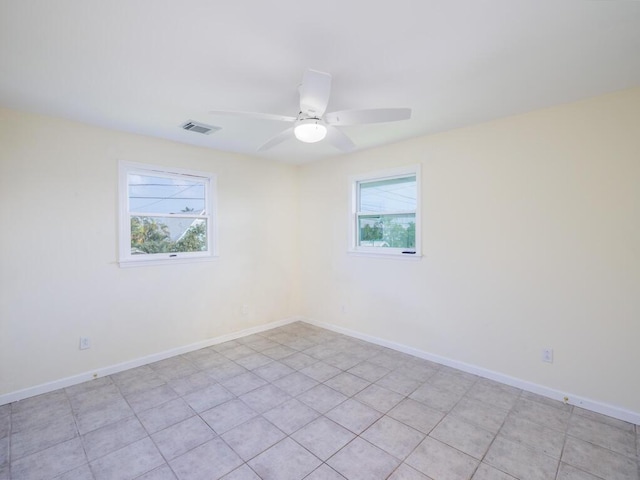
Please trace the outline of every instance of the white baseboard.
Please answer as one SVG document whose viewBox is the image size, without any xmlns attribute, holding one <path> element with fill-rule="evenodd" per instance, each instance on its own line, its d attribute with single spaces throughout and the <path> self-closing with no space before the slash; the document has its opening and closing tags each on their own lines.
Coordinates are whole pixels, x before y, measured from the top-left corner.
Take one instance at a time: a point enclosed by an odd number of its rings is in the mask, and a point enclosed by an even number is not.
<svg viewBox="0 0 640 480">
<path fill-rule="evenodd" d="M 298 321 L 305 321 L 301 316 L 289 318 L 250 328 L 187 345 L 142 357 L 121 363 L 93 370 L 9 393 L 0 395 L 0 406 L 9 403 L 75 385 L 83 382 L 117 373 L 129 369 L 145 365 L 179 355 L 221 343 L 268 330 Z"/>
<path fill-rule="evenodd" d="M 615 418 L 638 425 L 640 425 L 640 413 L 628 410 L 618 406 L 608 404 L 551 388 L 480 367 L 430 353 L 401 344 L 334 325 L 306 318 L 301 320 L 307 323 L 336 332 L 418 357 L 427 360 L 473 374 L 549 398 L 560 401 Z"/>
<path fill-rule="evenodd" d="M 635 424 L 640 426 L 640 413 L 628 410 L 618 406 L 608 404 L 551 388 L 480 367 L 437 355 L 401 344 L 334 325 L 303 317 L 289 318 L 250 328 L 139 358 L 79 374 L 9 393 L 0 395 L 0 406 L 9 403 L 49 392 L 120 372 L 221 343 L 286 325 L 297 321 L 301 321 L 339 333 L 454 368 L 559 401 L 563 401 L 568 398 L 567 403 L 592 411 Z"/>
</svg>

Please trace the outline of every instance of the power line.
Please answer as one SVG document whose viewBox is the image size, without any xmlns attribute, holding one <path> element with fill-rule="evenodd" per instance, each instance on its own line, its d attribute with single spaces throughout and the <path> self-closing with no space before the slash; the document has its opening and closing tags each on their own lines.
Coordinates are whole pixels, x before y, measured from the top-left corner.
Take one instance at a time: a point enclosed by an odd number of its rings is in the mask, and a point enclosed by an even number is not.
<svg viewBox="0 0 640 480">
<path fill-rule="evenodd" d="M 152 184 L 148 183 L 142 184 L 131 184 L 131 183 L 127 185 L 130 187 L 143 187 L 147 186 L 166 187 L 185 187 L 200 186 L 205 187 L 203 186 L 205 185 L 196 183 L 192 184 L 184 184 L 186 185 L 178 184 Z"/>
<path fill-rule="evenodd" d="M 149 203 L 138 207 L 139 211 L 144 209 L 145 208 L 156 204 L 168 199 L 173 198 L 175 199 L 176 196 L 185 191 L 197 185 L 198 184 L 194 184 L 187 187 L 171 196 L 167 197 L 163 197 L 160 199 L 154 202 Z M 146 198 L 144 197 L 139 197 L 142 198 Z M 159 197 L 154 197 L 157 198 Z"/>
<path fill-rule="evenodd" d="M 204 197 L 169 197 L 165 196 L 161 197 L 141 196 L 139 197 L 133 196 L 129 196 L 130 199 L 151 199 L 172 200 L 204 200 Z"/>
</svg>

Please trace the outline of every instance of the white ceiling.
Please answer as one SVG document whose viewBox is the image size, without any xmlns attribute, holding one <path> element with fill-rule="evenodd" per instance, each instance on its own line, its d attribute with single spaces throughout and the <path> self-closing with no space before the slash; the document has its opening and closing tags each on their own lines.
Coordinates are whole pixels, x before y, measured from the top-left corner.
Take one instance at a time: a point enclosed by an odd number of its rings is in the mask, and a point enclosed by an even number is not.
<svg viewBox="0 0 640 480">
<path fill-rule="evenodd" d="M 190 1 L 160 0 L 0 0 L 0 105 L 221 150 L 255 154 L 259 146 L 288 125 L 277 122 L 241 120 L 208 114 L 209 110 L 242 110 L 295 116 L 298 112 L 298 85 L 307 67 L 333 74 L 332 94 L 327 111 L 367 108 L 412 107 L 411 121 L 342 128 L 361 149 L 640 85 L 640 1 L 588 0 L 323 0 L 316 3 L 298 0 Z M 261 156 L 299 163 L 341 153 L 326 144 L 303 144 L 291 138 Z M 179 125 L 190 119 L 222 127 L 217 133 L 207 136 L 181 130 Z"/>
</svg>

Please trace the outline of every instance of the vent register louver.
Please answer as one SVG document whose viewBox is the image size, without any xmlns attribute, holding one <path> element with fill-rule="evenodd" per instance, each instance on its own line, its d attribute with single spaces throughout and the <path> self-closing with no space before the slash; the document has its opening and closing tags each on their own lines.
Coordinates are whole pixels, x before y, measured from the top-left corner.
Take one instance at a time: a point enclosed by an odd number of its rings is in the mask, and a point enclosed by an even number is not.
<svg viewBox="0 0 640 480">
<path fill-rule="evenodd" d="M 221 129 L 221 127 L 217 127 L 190 120 L 180 126 L 185 130 L 206 135 L 208 135 Z"/>
</svg>

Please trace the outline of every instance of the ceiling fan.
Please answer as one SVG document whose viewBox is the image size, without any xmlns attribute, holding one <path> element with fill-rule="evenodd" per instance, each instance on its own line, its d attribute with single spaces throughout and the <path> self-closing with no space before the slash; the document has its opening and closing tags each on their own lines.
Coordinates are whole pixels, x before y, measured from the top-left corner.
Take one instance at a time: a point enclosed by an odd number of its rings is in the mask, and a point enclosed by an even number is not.
<svg viewBox="0 0 640 480">
<path fill-rule="evenodd" d="M 213 110 L 208 113 L 219 115 L 227 115 L 246 118 L 259 119 L 292 123 L 293 125 L 271 138 L 257 149 L 260 151 L 265 151 L 293 137 L 305 143 L 315 143 L 324 139 L 339 150 L 347 152 L 355 149 L 355 145 L 349 137 L 336 127 L 340 126 L 390 122 L 409 119 L 411 115 L 411 108 L 387 108 L 377 109 L 347 110 L 325 113 L 329 101 L 332 76 L 328 73 L 309 69 L 304 72 L 302 83 L 299 87 L 300 97 L 300 111 L 296 117 L 272 114 Z"/>
</svg>

